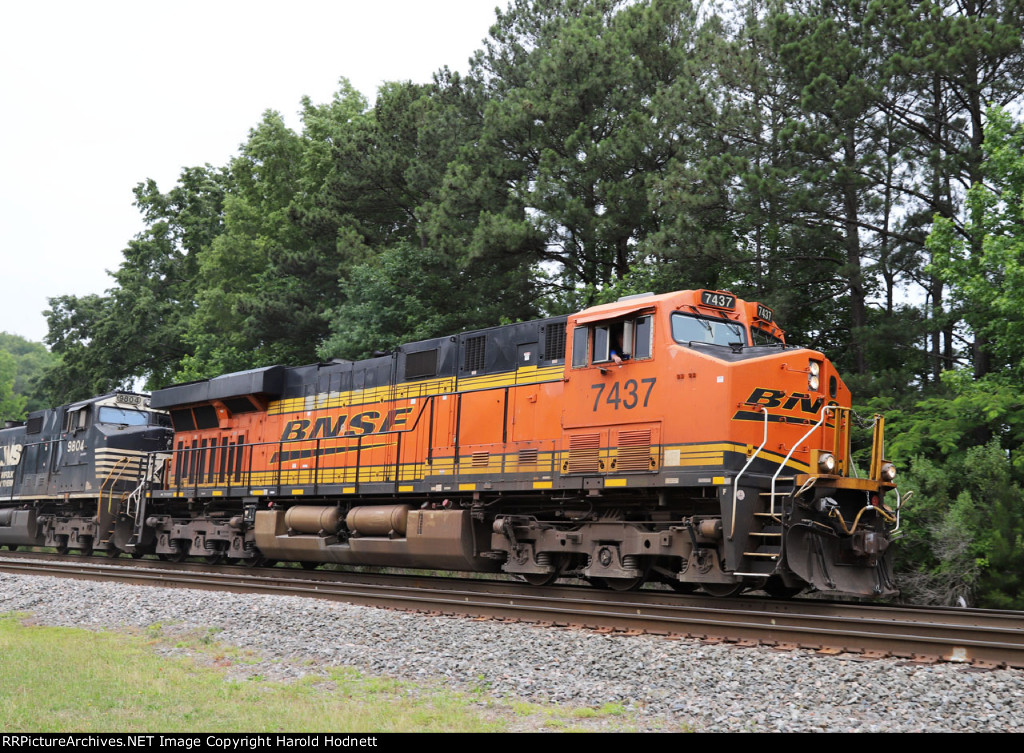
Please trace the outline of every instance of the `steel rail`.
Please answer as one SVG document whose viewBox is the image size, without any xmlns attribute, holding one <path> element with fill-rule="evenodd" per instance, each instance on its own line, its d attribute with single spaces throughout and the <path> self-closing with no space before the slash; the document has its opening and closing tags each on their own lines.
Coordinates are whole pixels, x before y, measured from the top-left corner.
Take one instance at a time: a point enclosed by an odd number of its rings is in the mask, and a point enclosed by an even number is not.
<svg viewBox="0 0 1024 753">
<path fill-rule="evenodd" d="M 774 647 L 925 661 L 963 662 L 986 668 L 1024 668 L 1024 612 L 968 609 L 940 609 L 799 599 L 785 601 L 751 598 L 724 599 L 651 590 L 622 593 L 568 585 L 538 588 L 511 581 L 270 568 L 213 567 L 200 563 L 173 564 L 154 560 L 104 560 L 71 556 L 37 559 L 6 552 L 0 556 L 0 572 L 100 580 L 114 579 L 130 584 L 336 600 L 359 605 L 395 608 L 435 614 L 496 618 L 634 634 L 642 633 Z"/>
</svg>

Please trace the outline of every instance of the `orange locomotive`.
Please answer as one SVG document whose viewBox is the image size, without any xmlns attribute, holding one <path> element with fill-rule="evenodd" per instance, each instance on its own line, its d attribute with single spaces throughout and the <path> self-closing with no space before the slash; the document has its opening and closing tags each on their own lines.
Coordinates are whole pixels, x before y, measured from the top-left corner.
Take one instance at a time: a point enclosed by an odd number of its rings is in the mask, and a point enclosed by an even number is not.
<svg viewBox="0 0 1024 753">
<path fill-rule="evenodd" d="M 612 588 L 633 588 L 647 580 L 724 595 L 757 586 L 781 596 L 805 589 L 872 596 L 893 594 L 889 545 L 899 519 L 893 466 L 882 459 L 882 420 L 877 416 L 870 468 L 858 478 L 851 458 L 851 395 L 828 359 L 817 351 L 787 346 L 770 309 L 723 292 L 702 290 L 632 296 L 565 317 L 515 324 L 413 343 L 369 360 L 259 369 L 156 391 L 151 406 L 170 411 L 176 434 L 163 488 L 151 491 L 139 541 L 160 555 L 352 564 L 513 573 L 540 585 L 570 575 Z M 888 491 L 896 496 L 893 508 L 883 500 Z"/>
</svg>

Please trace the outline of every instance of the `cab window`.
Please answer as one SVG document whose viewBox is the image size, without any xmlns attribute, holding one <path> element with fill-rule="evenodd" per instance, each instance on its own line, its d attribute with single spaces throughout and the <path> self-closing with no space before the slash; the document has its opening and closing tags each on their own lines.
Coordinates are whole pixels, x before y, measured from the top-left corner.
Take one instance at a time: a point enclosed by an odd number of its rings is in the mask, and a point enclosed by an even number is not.
<svg viewBox="0 0 1024 753">
<path fill-rule="evenodd" d="M 148 414 L 139 411 L 109 406 L 103 406 L 99 408 L 98 419 L 99 423 L 135 426 L 144 426 L 148 424 Z"/>
<path fill-rule="evenodd" d="M 86 428 L 88 421 L 88 405 L 75 410 L 70 410 L 66 413 L 64 423 L 64 432 L 76 432 Z"/>
<path fill-rule="evenodd" d="M 780 345 L 784 344 L 782 340 L 766 330 L 759 327 L 751 327 L 751 336 L 753 345 Z"/>
<path fill-rule="evenodd" d="M 653 347 L 653 318 L 650 314 L 632 319 L 604 322 L 589 326 L 578 327 L 574 328 L 572 367 L 578 368 L 593 364 L 607 363 L 618 359 L 623 362 L 638 359 L 648 359 L 652 357 Z"/>
<path fill-rule="evenodd" d="M 671 318 L 673 339 L 679 344 L 700 343 L 706 343 L 725 346 L 729 346 L 736 343 L 746 345 L 747 341 L 744 328 L 739 324 L 721 319 L 697 316 L 674 311 Z"/>
<path fill-rule="evenodd" d="M 588 365 L 588 352 L 587 352 L 589 336 L 589 331 L 587 327 L 577 327 L 574 330 L 573 339 L 572 366 L 576 368 L 582 367 Z"/>
</svg>

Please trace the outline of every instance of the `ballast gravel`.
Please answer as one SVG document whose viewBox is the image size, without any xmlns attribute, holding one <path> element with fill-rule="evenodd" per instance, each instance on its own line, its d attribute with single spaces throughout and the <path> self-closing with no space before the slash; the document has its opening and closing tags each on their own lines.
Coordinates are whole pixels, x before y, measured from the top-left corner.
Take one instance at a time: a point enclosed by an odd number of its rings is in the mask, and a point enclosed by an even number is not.
<svg viewBox="0 0 1024 753">
<path fill-rule="evenodd" d="M 978 670 L 959 664 L 920 665 L 895 660 L 742 647 L 647 636 L 630 636 L 503 622 L 417 614 L 294 597 L 255 596 L 0 574 L 0 613 L 31 613 L 34 623 L 99 630 L 145 629 L 159 624 L 164 634 L 216 630 L 215 641 L 255 652 L 265 660 L 248 669 L 269 679 L 287 680 L 335 666 L 353 667 L 363 673 L 478 692 L 483 688 L 502 703 L 525 701 L 546 705 L 598 708 L 611 703 L 625 708 L 628 713 L 609 719 L 599 715 L 594 727 L 638 731 L 759 732 L 1024 732 L 1024 670 Z"/>
</svg>

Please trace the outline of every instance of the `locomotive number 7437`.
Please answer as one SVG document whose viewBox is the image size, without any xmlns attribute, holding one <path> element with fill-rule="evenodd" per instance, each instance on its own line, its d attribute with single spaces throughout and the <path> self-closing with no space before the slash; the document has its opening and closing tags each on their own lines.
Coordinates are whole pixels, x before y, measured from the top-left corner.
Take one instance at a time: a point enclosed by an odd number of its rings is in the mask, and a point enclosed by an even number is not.
<svg viewBox="0 0 1024 753">
<path fill-rule="evenodd" d="M 642 393 L 642 407 L 647 407 L 651 393 L 656 382 L 656 378 L 646 378 L 638 380 L 630 379 L 620 385 L 619 381 L 612 382 L 611 387 L 603 402 L 616 408 L 632 409 L 641 404 L 641 391 Z M 591 384 L 591 389 L 596 390 L 593 411 L 597 411 L 608 383 Z M 647 385 L 645 390 L 642 385 Z"/>
</svg>

